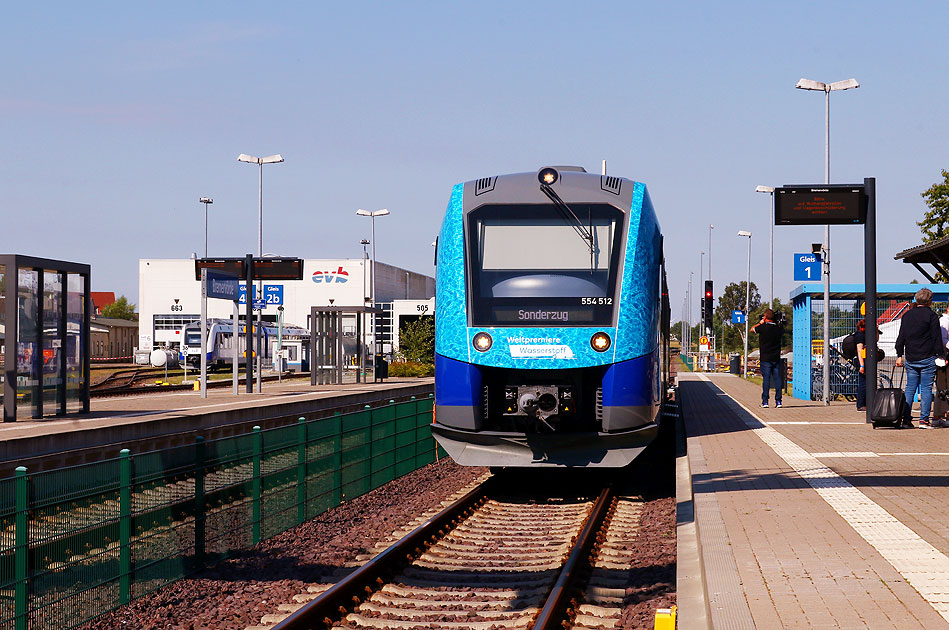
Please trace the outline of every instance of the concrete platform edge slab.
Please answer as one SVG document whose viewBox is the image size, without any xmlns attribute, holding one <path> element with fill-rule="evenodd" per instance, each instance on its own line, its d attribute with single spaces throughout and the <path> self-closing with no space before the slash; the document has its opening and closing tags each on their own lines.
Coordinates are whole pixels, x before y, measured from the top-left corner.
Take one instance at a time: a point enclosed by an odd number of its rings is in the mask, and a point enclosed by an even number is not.
<svg viewBox="0 0 949 630">
<path fill-rule="evenodd" d="M 676 420 L 676 496 L 677 574 L 676 598 L 678 610 L 677 623 L 679 630 L 712 630 L 699 537 L 695 518 L 694 499 L 692 491 L 692 480 L 685 429 L 680 407 Z"/>
</svg>

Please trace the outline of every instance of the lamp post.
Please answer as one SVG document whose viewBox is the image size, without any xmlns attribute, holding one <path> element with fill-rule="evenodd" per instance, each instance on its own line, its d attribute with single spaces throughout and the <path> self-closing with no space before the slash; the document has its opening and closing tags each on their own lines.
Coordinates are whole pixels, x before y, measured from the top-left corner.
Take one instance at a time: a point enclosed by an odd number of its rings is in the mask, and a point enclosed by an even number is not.
<svg viewBox="0 0 949 630">
<path fill-rule="evenodd" d="M 769 308 L 774 308 L 773 277 L 773 256 L 774 212 L 774 187 L 760 185 L 756 187 L 755 192 L 762 193 L 769 193 L 771 196 L 771 215 L 770 228 L 769 251 Z"/>
<path fill-rule="evenodd" d="M 370 217 L 371 225 L 371 235 L 370 239 L 371 253 L 370 288 L 370 304 L 373 309 L 375 308 L 375 264 L 376 260 L 375 249 L 376 240 L 374 234 L 374 219 L 378 216 L 384 216 L 391 213 L 385 208 L 375 211 L 368 211 L 360 208 L 356 212 L 357 215 Z M 376 320 L 376 313 L 372 312 L 372 327 L 373 353 L 372 352 L 374 381 L 377 377 L 375 367 L 375 362 L 378 346 Z"/>
<path fill-rule="evenodd" d="M 830 405 L 829 396 L 830 380 L 828 376 L 830 365 L 828 347 L 830 332 L 829 318 L 830 312 L 830 263 L 829 259 L 830 239 L 830 225 L 825 225 L 824 243 L 822 249 L 824 284 L 824 294 L 823 359 L 822 364 L 824 377 L 823 382 L 823 399 L 825 407 Z M 825 93 L 825 184 L 830 184 L 830 133 L 829 114 L 830 92 L 858 88 L 860 84 L 853 78 L 828 84 L 822 82 L 801 78 L 794 88 L 813 91 L 821 91 Z"/>
<path fill-rule="evenodd" d="M 689 343 L 688 347 L 687 356 L 692 352 L 692 329 L 693 325 L 692 320 L 693 313 L 692 306 L 692 288 L 694 272 L 690 272 L 688 287 L 688 323 L 689 321 L 688 338 Z"/>
<path fill-rule="evenodd" d="M 360 340 L 360 365 L 359 367 L 362 380 L 365 381 L 367 372 L 366 360 L 367 336 L 367 326 L 368 320 L 364 312 L 361 316 L 362 322 L 361 328 L 362 336 Z M 370 298 L 365 297 L 365 289 L 367 285 L 367 280 L 366 276 L 369 256 L 366 247 L 371 244 L 369 239 L 361 239 L 360 242 L 363 248 L 363 259 L 362 263 L 363 269 L 363 291 L 364 295 L 362 307 Z"/>
<path fill-rule="evenodd" d="M 207 258 L 208 254 L 208 205 L 213 203 L 213 199 L 208 197 L 201 197 L 198 202 L 205 204 L 205 240 L 204 257 Z"/>
<path fill-rule="evenodd" d="M 744 365 L 743 369 L 744 377 L 747 377 L 748 371 L 747 365 L 748 361 L 749 316 L 750 302 L 750 268 L 751 242 L 752 232 L 742 230 L 738 232 L 738 237 L 748 237 L 748 243 L 747 265 L 746 286 L 745 322 L 744 349 Z"/>
<path fill-rule="evenodd" d="M 711 369 L 714 371 L 716 363 L 716 358 L 717 348 L 716 337 L 714 333 L 714 323 L 710 334 L 712 346 L 711 349 Z M 709 260 L 708 267 L 708 279 L 712 281 L 712 255 L 711 251 L 712 239 L 712 231 L 714 228 L 714 224 L 709 224 L 709 232 L 708 255 Z M 712 308 L 710 304 L 709 308 Z"/>
<path fill-rule="evenodd" d="M 255 164 L 259 165 L 258 194 L 258 258 L 263 257 L 262 244 L 262 164 L 280 163 L 284 161 L 280 154 L 263 157 L 258 157 L 245 154 L 240 154 L 237 161 Z M 257 328 L 254 333 L 257 338 L 257 356 L 256 360 L 257 378 L 257 392 L 261 393 L 262 389 L 261 378 L 261 336 L 260 330 L 262 319 L 262 308 L 257 314 Z M 258 292 L 257 299 L 262 299 L 262 281 L 258 281 Z M 254 299 L 252 287 L 247 287 L 248 301 Z"/>
</svg>

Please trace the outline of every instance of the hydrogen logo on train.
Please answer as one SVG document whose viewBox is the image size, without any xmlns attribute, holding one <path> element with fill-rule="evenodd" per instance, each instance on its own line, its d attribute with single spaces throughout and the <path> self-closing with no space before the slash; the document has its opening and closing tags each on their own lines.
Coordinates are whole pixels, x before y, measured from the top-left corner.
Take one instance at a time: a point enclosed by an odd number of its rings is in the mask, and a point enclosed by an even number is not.
<svg viewBox="0 0 949 630">
<path fill-rule="evenodd" d="M 346 283 L 348 280 L 349 273 L 340 266 L 337 271 L 315 271 L 312 276 L 313 283 L 322 283 L 327 284 L 334 283 Z"/>
</svg>

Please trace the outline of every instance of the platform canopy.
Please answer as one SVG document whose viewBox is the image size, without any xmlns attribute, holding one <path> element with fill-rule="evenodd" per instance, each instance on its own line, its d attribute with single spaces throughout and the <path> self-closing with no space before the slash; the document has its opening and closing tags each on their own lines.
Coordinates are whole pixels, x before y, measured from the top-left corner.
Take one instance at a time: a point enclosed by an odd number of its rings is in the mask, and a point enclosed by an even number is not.
<svg viewBox="0 0 949 630">
<path fill-rule="evenodd" d="M 907 299 L 911 300 L 916 292 L 925 287 L 933 291 L 933 301 L 940 302 L 949 300 L 949 284 L 877 284 L 877 296 L 878 300 L 891 299 Z M 864 299 L 865 294 L 865 285 L 861 282 L 851 284 L 830 284 L 830 300 Z M 823 284 L 817 283 L 807 283 L 796 286 L 790 293 L 790 298 L 793 304 L 804 296 L 809 296 L 813 298 L 823 296 Z"/>
<path fill-rule="evenodd" d="M 902 251 L 895 255 L 894 259 L 901 260 L 905 263 L 911 264 L 931 282 L 936 282 L 935 277 L 922 268 L 920 264 L 929 264 L 940 274 L 945 278 L 949 278 L 949 236 Z"/>
</svg>

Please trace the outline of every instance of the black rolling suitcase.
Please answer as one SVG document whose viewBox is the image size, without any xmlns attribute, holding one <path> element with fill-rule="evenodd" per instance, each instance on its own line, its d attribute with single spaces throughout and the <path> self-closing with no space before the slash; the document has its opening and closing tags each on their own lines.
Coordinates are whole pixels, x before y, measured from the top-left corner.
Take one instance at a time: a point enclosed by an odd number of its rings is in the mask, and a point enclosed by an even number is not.
<svg viewBox="0 0 949 630">
<path fill-rule="evenodd" d="M 875 393 L 870 417 L 873 428 L 884 427 L 901 428 L 906 406 L 905 395 L 902 387 L 878 388 Z M 891 374 L 891 383 L 895 370 L 895 365 Z M 903 380 L 901 375 L 901 386 Z"/>
</svg>

